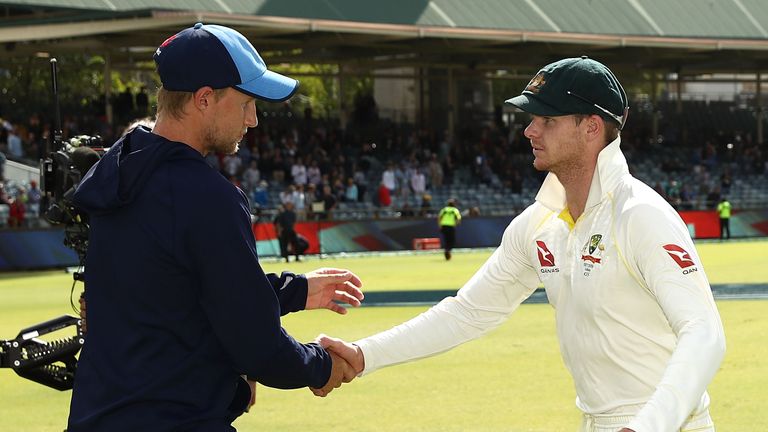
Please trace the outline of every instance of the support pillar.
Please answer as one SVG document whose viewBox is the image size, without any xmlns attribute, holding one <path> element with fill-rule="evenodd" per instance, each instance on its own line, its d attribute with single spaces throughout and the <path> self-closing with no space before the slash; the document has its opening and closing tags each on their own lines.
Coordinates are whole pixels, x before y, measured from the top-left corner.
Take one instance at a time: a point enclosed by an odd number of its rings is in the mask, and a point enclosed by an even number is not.
<svg viewBox="0 0 768 432">
<path fill-rule="evenodd" d="M 759 69 L 756 74 L 756 97 L 755 101 L 756 115 L 756 130 L 757 132 L 756 141 L 759 145 L 763 145 L 763 137 L 764 133 L 763 128 L 763 114 L 761 84 L 761 72 Z"/>
<path fill-rule="evenodd" d="M 659 134 L 659 123 L 660 111 L 658 105 L 658 76 L 656 72 L 651 73 L 651 87 L 650 100 L 652 108 L 652 114 L 651 137 L 654 143 L 655 143 Z"/>
<path fill-rule="evenodd" d="M 106 53 L 105 56 L 104 72 L 104 76 L 103 83 L 104 81 L 105 112 L 106 120 L 109 125 L 113 125 L 113 112 L 111 92 L 111 57 L 110 53 Z"/>
<path fill-rule="evenodd" d="M 453 71 L 453 68 L 448 68 L 448 85 L 447 83 L 448 91 L 448 123 L 447 132 L 451 140 L 455 135 L 455 127 L 457 120 L 457 111 L 456 82 Z"/>
<path fill-rule="evenodd" d="M 344 87 L 345 83 L 344 68 L 344 64 L 338 64 L 337 82 L 339 107 L 338 105 L 339 114 L 340 130 L 346 131 L 348 120 L 347 103 L 346 103 Z"/>
</svg>

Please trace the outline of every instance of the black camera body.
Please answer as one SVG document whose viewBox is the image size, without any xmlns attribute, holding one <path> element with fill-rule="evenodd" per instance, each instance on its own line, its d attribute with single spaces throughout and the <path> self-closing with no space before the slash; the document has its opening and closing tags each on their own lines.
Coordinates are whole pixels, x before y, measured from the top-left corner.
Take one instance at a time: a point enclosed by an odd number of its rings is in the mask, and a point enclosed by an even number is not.
<svg viewBox="0 0 768 432">
<path fill-rule="evenodd" d="M 40 183 L 44 196 L 43 206 L 45 218 L 53 225 L 64 226 L 65 235 L 64 244 L 77 252 L 81 269 L 84 264 L 88 245 L 89 228 L 87 216 L 74 205 L 73 196 L 78 185 L 86 173 L 100 158 L 106 150 L 100 137 L 81 135 L 64 142 L 61 131 L 56 76 L 56 60 L 52 58 L 51 63 L 54 100 L 56 105 L 56 126 L 52 142 L 53 151 L 40 162 Z M 81 305 L 80 317 L 65 315 L 21 330 L 15 338 L 10 340 L 0 340 L 0 368 L 12 368 L 19 376 L 62 391 L 72 389 L 77 365 L 77 355 L 85 341 L 85 323 L 84 310 Z M 75 335 L 52 340 L 42 340 L 39 336 L 65 329 L 74 326 Z M 84 273 L 76 270 L 73 274 L 73 284 L 84 279 Z"/>
<path fill-rule="evenodd" d="M 87 249 L 88 235 L 87 215 L 78 210 L 72 201 L 74 193 L 82 178 L 93 165 L 98 161 L 105 151 L 101 137 L 97 136 L 80 135 L 71 139 L 66 143 L 54 138 L 54 148 L 58 149 L 40 162 L 40 184 L 46 198 L 44 217 L 53 225 L 65 225 L 65 237 L 64 244 L 74 250 L 82 263 Z"/>
</svg>

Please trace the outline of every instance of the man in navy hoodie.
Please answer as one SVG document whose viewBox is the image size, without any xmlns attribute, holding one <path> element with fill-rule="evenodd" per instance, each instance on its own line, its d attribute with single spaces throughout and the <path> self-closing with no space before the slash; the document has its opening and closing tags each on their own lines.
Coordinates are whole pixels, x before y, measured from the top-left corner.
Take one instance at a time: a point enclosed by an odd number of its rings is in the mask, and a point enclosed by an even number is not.
<svg viewBox="0 0 768 432">
<path fill-rule="evenodd" d="M 254 382 L 282 389 L 309 387 L 322 396 L 355 376 L 347 363 L 314 343 L 300 344 L 281 327 L 280 316 L 301 309 L 327 308 L 343 314 L 346 310 L 334 301 L 358 306 L 363 297 L 359 277 L 344 269 L 320 269 L 305 275 L 264 273 L 259 264 L 247 200 L 243 192 L 206 164 L 204 156 L 211 152 L 234 153 L 248 128 L 257 126 L 255 98 L 278 101 L 291 97 L 299 82 L 270 71 L 251 44 L 239 33 L 227 27 L 197 24 L 167 39 L 154 54 L 163 87 L 158 91 L 157 120 L 153 130 L 140 126 L 119 140 L 87 174 L 76 191 L 74 203 L 90 217 L 90 241 L 86 262 L 86 290 L 88 333 L 78 364 L 69 417 L 68 431 L 234 431 L 230 423 L 253 403 Z"/>
</svg>

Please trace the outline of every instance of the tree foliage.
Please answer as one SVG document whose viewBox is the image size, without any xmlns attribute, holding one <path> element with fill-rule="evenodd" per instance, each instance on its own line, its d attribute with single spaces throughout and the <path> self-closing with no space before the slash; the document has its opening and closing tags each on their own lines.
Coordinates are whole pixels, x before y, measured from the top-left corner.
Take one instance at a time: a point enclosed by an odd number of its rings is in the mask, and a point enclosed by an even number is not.
<svg viewBox="0 0 768 432">
<path fill-rule="evenodd" d="M 349 113 L 353 112 L 360 97 L 373 95 L 373 79 L 369 76 L 345 76 L 343 85 L 344 95 L 339 96 L 338 66 L 325 64 L 292 64 L 270 66 L 275 71 L 298 78 L 301 84 L 298 93 L 290 102 L 291 109 L 298 114 L 310 107 L 315 118 L 338 118 L 342 107 Z M 54 101 L 52 89 L 50 58 L 14 57 L 3 60 L 0 64 L 0 117 L 14 121 L 23 122 L 33 114 L 51 120 L 54 115 Z M 103 117 L 105 113 L 105 87 L 104 82 L 105 60 L 101 55 L 73 54 L 57 57 L 58 91 L 61 111 L 64 117 L 71 115 L 82 117 Z M 118 107 L 120 95 L 135 94 L 144 86 L 148 88 L 150 96 L 150 106 L 154 105 L 154 91 L 159 85 L 159 78 L 150 65 L 135 65 L 139 71 L 111 70 L 110 89 L 113 106 Z M 116 126 L 130 118 L 133 113 L 116 112 L 114 112 Z"/>
</svg>

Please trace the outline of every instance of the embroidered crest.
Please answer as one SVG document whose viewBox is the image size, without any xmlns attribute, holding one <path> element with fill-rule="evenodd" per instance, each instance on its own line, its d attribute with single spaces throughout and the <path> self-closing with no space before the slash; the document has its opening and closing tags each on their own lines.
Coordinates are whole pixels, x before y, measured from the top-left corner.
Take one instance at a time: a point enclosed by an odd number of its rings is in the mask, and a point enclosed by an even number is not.
<svg viewBox="0 0 768 432">
<path fill-rule="evenodd" d="M 543 73 L 539 72 L 537 75 L 532 78 L 526 87 L 525 90 L 535 94 L 539 93 L 543 85 L 545 85 L 546 81 Z"/>
<path fill-rule="evenodd" d="M 597 248 L 602 238 L 602 235 L 598 234 L 596 234 L 591 236 L 589 243 L 589 254 L 593 254 L 594 252 Z"/>
<path fill-rule="evenodd" d="M 178 34 L 169 37 L 156 49 L 155 54 L 156 55 L 161 55 L 163 47 L 164 48 L 165 47 L 175 39 L 178 35 Z"/>
<path fill-rule="evenodd" d="M 593 234 L 587 242 L 583 245 L 581 252 L 582 253 L 581 257 L 583 269 L 583 274 L 586 278 L 590 276 L 596 265 L 602 264 L 602 257 L 605 247 L 602 243 L 603 235 L 599 234 Z"/>
</svg>

